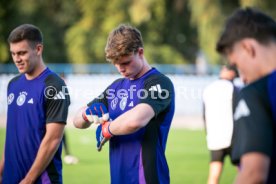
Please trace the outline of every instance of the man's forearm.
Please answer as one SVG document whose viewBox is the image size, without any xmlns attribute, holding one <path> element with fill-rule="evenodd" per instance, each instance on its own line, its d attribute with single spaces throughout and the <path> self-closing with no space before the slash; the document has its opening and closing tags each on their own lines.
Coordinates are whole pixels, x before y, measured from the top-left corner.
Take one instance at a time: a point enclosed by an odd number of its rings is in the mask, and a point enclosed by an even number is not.
<svg viewBox="0 0 276 184">
<path fill-rule="evenodd" d="M 2 184 L 2 179 L 4 167 L 4 157 L 5 159 L 4 154 L 4 150 L 0 161 L 0 184 Z"/>
<path fill-rule="evenodd" d="M 236 179 L 235 183 L 238 184 L 255 183 L 259 183 L 261 184 L 266 182 L 269 170 L 270 158 L 267 156 L 261 153 L 255 152 L 251 152 L 243 155 L 241 159 L 241 168 Z"/>
<path fill-rule="evenodd" d="M 61 142 L 63 134 L 64 129 L 64 125 L 58 125 L 58 127 L 54 128 L 54 127 L 49 130 L 46 131 L 45 137 L 44 137 L 42 141 L 35 160 L 32 166 L 27 174 L 24 179 L 24 180 L 33 182 L 39 177 L 49 164 L 50 162 L 53 158 Z M 47 133 L 47 131 L 49 131 L 49 133 Z"/>
<path fill-rule="evenodd" d="M 83 107 L 81 108 L 80 108 L 74 117 L 73 122 L 74 126 L 77 128 L 83 129 L 87 128 L 92 124 L 89 122 L 85 121 L 83 117 L 83 113 L 86 109 L 88 107 Z"/>
<path fill-rule="evenodd" d="M 40 174 L 44 171 L 49 164 L 57 150 L 60 144 L 61 140 L 56 140 L 51 142 L 43 141 L 37 154 L 37 156 L 31 168 L 25 178 L 33 182 L 37 179 Z"/>
<path fill-rule="evenodd" d="M 154 116 L 154 112 L 152 108 L 147 104 L 140 104 L 138 105 L 132 109 L 126 112 L 114 120 L 110 125 L 110 132 L 115 135 L 124 135 L 132 133 L 147 125 L 147 124 Z"/>
<path fill-rule="evenodd" d="M 252 173 L 246 172 L 241 171 L 237 176 L 236 179 L 235 184 L 254 184 L 252 183 L 264 184 L 265 182 L 265 178 L 260 176 L 258 175 L 260 174 L 256 174 L 256 175 Z"/>
</svg>

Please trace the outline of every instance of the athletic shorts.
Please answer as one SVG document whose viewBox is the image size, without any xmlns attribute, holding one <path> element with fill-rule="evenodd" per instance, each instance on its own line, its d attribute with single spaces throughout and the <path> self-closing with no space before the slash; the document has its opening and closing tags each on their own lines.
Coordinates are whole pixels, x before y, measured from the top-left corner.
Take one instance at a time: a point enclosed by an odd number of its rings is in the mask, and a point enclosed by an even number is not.
<svg viewBox="0 0 276 184">
<path fill-rule="evenodd" d="M 225 155 L 226 157 L 227 155 L 231 156 L 231 147 L 227 147 L 229 148 L 225 148 L 220 150 L 211 150 L 211 162 L 217 161 L 224 162 Z"/>
</svg>

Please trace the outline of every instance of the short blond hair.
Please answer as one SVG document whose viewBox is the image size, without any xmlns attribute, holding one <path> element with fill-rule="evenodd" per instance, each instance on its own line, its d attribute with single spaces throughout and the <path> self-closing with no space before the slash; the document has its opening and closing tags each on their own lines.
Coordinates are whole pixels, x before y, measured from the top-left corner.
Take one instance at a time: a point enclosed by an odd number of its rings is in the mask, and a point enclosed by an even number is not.
<svg viewBox="0 0 276 184">
<path fill-rule="evenodd" d="M 139 48 L 143 48 L 143 42 L 141 34 L 139 30 L 129 25 L 123 24 L 121 24 L 111 32 L 110 33 L 108 37 L 105 49 L 106 58 L 109 62 L 116 63 L 121 57 L 130 55 L 137 52 Z"/>
</svg>

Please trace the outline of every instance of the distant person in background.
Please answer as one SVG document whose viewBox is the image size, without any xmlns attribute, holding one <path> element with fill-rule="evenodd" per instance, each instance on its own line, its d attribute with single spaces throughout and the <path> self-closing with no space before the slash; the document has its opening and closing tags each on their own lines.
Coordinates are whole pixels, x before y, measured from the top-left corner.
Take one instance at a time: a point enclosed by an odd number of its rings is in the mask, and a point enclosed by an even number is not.
<svg viewBox="0 0 276 184">
<path fill-rule="evenodd" d="M 9 83 L 7 89 L 7 102 L 8 106 L 7 117 L 6 138 L 3 156 L 0 163 L 0 183 L 7 184 L 25 184 L 38 183 L 47 184 L 49 183 L 62 184 L 62 164 L 61 157 L 62 147 L 61 142 L 68 113 L 68 108 L 70 104 L 70 98 L 66 90 L 64 81 L 56 74 L 51 71 L 44 63 L 42 56 L 43 50 L 43 39 L 41 31 L 36 26 L 28 24 L 23 24 L 14 29 L 10 34 L 8 40 L 13 61 L 20 74 L 12 79 Z"/>
<path fill-rule="evenodd" d="M 218 184 L 223 169 L 223 165 L 225 156 L 230 155 L 232 134 L 233 132 L 233 100 L 237 92 L 237 88 L 232 81 L 238 76 L 237 70 L 233 67 L 229 66 L 223 66 L 220 72 L 220 78 L 210 84 L 205 88 L 203 93 L 204 115 L 204 120 L 207 136 L 207 146 L 210 151 L 211 155 L 211 159 L 209 169 L 208 184 Z"/>
<path fill-rule="evenodd" d="M 232 156 L 232 161 L 236 164 L 240 164 L 240 170 L 236 179 L 236 183 L 242 184 L 247 183 L 263 183 L 276 184 L 276 24 L 275 20 L 261 11 L 251 8 L 237 9 L 227 20 L 222 34 L 217 43 L 217 51 L 225 56 L 231 65 L 236 65 L 239 71 L 240 75 L 247 84 L 247 86 L 243 88 L 239 94 L 238 101 L 234 114 L 234 130 Z"/>
<path fill-rule="evenodd" d="M 68 143 L 66 135 L 66 131 L 64 131 L 64 134 L 62 140 L 63 145 L 64 149 L 65 156 L 64 157 L 64 162 L 67 164 L 76 164 L 80 161 L 79 160 L 76 156 L 72 155 L 69 149 Z"/>
<path fill-rule="evenodd" d="M 69 147 L 66 130 L 65 129 L 64 134 L 62 140 L 62 142 L 64 150 L 64 162 L 67 164 L 77 164 L 79 161 L 79 159 L 75 156 L 71 154 Z M 62 73 L 60 73 L 60 76 L 64 81 L 66 84 L 66 80 L 65 75 L 62 71 Z"/>
</svg>

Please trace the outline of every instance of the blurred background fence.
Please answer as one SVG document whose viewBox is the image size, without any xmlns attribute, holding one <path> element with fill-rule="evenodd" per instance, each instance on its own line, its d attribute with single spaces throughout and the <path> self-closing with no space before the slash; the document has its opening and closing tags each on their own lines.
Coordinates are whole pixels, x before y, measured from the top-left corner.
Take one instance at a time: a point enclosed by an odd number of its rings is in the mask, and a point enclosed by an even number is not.
<svg viewBox="0 0 276 184">
<path fill-rule="evenodd" d="M 202 73 L 198 74 L 197 67 L 192 65 L 153 65 L 159 70 L 167 75 L 172 81 L 175 87 L 176 97 L 175 126 L 201 128 L 203 124 L 201 119 L 202 111 L 202 105 L 201 98 L 202 92 L 205 86 L 217 78 L 219 67 L 214 65 L 212 67 L 208 67 L 205 74 Z M 69 114 L 69 122 L 71 122 L 72 117 L 77 110 L 77 109 L 86 104 L 91 100 L 96 97 L 112 82 L 117 78 L 121 77 L 116 70 L 115 67 L 110 64 L 71 65 L 67 64 L 49 64 L 48 67 L 57 73 L 61 74 L 61 73 L 65 74 L 65 78 L 71 98 L 71 102 Z M 13 64 L 0 65 L 0 116 L 4 125 L 7 108 L 6 99 L 6 91 L 9 80 L 19 73 Z"/>
<path fill-rule="evenodd" d="M 62 73 L 66 75 L 71 74 L 116 74 L 118 73 L 116 69 L 113 65 L 108 63 L 106 64 L 97 63 L 91 64 L 78 64 L 58 63 L 47 63 L 47 66 L 57 73 L 60 74 Z M 203 67 L 199 66 L 201 65 L 187 64 L 152 64 L 150 65 L 156 68 L 161 72 L 165 74 L 190 75 L 214 75 L 218 74 L 220 66 L 218 65 L 206 65 Z M 8 64 L 0 64 L 0 74 L 17 74 L 18 72 L 16 66 L 12 63 Z"/>
</svg>

